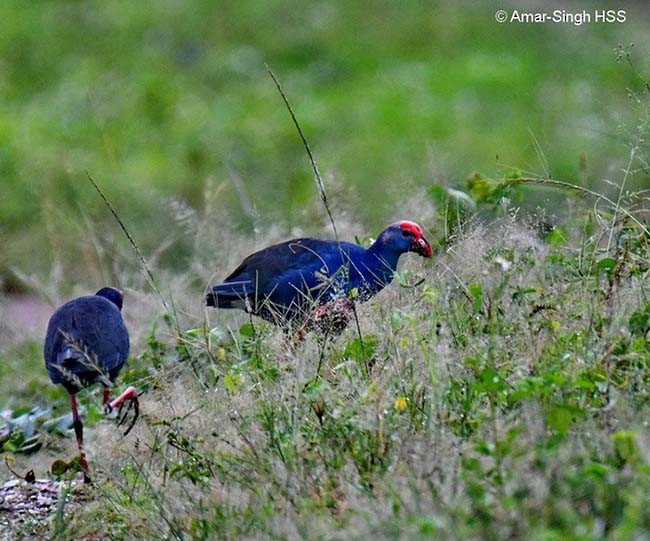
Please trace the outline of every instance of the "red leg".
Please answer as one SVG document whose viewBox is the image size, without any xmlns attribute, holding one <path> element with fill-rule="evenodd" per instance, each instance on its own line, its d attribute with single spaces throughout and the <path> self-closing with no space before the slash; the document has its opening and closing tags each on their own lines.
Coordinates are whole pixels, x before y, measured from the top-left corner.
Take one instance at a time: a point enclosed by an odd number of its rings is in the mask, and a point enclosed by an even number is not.
<svg viewBox="0 0 650 541">
<path fill-rule="evenodd" d="M 80 461 L 84 477 L 84 483 L 90 483 L 89 470 L 83 447 L 83 424 L 78 412 L 76 394 L 71 394 L 71 405 L 73 420 L 73 425 L 76 437 L 80 455 Z"/>
<path fill-rule="evenodd" d="M 111 388 L 107 386 L 103 386 L 103 406 L 106 411 L 106 407 L 109 403 L 111 394 Z"/>
</svg>

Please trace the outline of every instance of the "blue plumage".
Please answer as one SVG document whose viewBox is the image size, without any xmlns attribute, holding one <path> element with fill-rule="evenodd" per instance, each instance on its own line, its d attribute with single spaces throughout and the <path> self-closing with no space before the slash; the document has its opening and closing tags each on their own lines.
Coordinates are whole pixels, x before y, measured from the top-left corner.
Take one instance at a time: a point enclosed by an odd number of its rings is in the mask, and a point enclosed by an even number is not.
<svg viewBox="0 0 650 541">
<path fill-rule="evenodd" d="M 369 249 L 351 243 L 305 238 L 295 239 L 268 247 L 249 256 L 222 283 L 215 286 L 207 296 L 207 305 L 222 308 L 240 308 L 277 324 L 298 326 L 304 322 L 315 308 L 345 299 L 367 300 L 392 281 L 400 255 L 410 250 L 430 258 L 432 251 L 419 226 L 413 222 L 403 221 L 391 225 L 384 230 Z M 350 294 L 356 289 L 356 295 Z"/>
<path fill-rule="evenodd" d="M 111 388 L 129 354 L 129 335 L 121 314 L 123 299 L 123 293 L 115 288 L 107 287 L 98 291 L 95 295 L 80 297 L 68 302 L 55 311 L 49 322 L 44 345 L 44 360 L 51 381 L 56 384 L 62 384 L 70 394 L 73 423 L 80 456 L 80 463 L 86 484 L 90 482 L 89 469 L 84 450 L 83 439 L 83 424 L 78 408 L 76 393 L 85 387 L 99 381 L 103 386 L 103 402 L 105 411 L 109 412 L 118 407 L 128 400 L 134 409 L 133 419 L 125 434 L 131 430 L 138 416 L 139 409 L 136 388 L 130 387 L 114 400 L 110 400 Z M 128 410 L 119 422 L 124 422 Z"/>
<path fill-rule="evenodd" d="M 121 292 L 112 288 L 104 288 L 95 295 L 80 297 L 66 303 L 55 312 L 49 322 L 44 349 L 45 364 L 51 381 L 56 384 L 62 384 L 71 394 L 99 380 L 102 374 L 111 382 L 115 380 L 129 354 L 129 335 L 121 314 L 122 298 Z"/>
</svg>

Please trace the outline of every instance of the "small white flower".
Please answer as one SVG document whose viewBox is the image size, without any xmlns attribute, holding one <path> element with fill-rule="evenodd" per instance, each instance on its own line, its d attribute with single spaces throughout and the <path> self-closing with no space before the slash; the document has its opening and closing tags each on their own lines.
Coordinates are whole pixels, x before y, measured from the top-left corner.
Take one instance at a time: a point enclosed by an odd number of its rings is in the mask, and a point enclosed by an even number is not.
<svg viewBox="0 0 650 541">
<path fill-rule="evenodd" d="M 501 256 L 499 256 L 494 259 L 494 263 L 498 265 L 504 273 L 512 268 L 512 262 Z"/>
</svg>

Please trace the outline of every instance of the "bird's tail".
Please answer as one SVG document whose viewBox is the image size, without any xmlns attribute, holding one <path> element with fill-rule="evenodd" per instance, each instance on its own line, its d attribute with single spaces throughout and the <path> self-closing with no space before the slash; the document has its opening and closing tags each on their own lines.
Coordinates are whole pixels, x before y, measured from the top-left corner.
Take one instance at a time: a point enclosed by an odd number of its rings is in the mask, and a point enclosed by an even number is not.
<svg viewBox="0 0 650 541">
<path fill-rule="evenodd" d="M 207 306 L 214 307 L 219 307 L 219 297 L 216 293 L 212 292 L 211 292 L 206 295 L 206 302 Z"/>
<path fill-rule="evenodd" d="M 214 286 L 211 292 L 206 295 L 206 302 L 207 306 L 222 308 L 241 308 L 244 304 L 244 300 L 248 297 L 249 293 L 244 285 L 244 284 L 226 282 L 215 286 Z"/>
</svg>

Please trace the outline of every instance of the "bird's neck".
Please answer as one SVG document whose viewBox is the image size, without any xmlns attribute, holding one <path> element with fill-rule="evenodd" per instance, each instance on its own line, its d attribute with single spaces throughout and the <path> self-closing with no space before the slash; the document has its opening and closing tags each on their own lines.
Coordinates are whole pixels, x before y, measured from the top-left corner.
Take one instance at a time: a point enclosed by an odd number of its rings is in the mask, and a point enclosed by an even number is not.
<svg viewBox="0 0 650 541">
<path fill-rule="evenodd" d="M 369 259 L 370 259 L 369 263 L 383 269 L 383 273 L 392 275 L 396 270 L 398 262 L 401 252 L 396 250 L 391 249 L 379 239 L 372 244 L 372 245 L 368 250 Z"/>
</svg>

